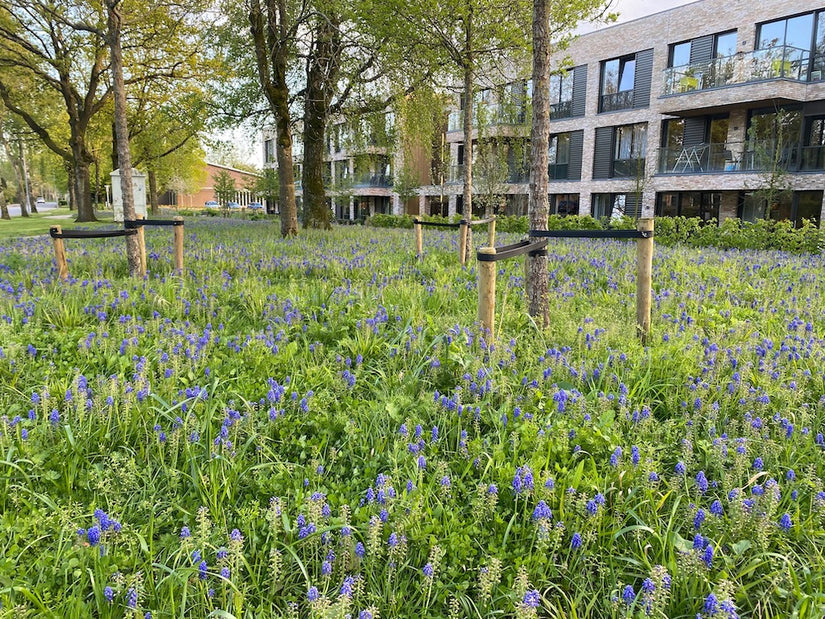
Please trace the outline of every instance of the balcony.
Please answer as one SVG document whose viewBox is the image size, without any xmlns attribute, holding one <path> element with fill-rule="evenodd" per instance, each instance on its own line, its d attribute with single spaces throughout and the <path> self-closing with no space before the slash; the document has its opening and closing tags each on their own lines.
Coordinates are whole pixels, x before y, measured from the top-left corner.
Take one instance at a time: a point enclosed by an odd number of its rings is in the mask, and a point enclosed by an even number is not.
<svg viewBox="0 0 825 619">
<path fill-rule="evenodd" d="M 627 90 L 614 93 L 606 94 L 601 95 L 600 102 L 600 112 L 609 112 L 630 109 L 634 106 L 634 90 Z"/>
<path fill-rule="evenodd" d="M 392 187 L 392 177 L 385 174 L 375 174 L 365 173 L 363 174 L 356 174 L 354 177 L 353 187 L 357 187 L 361 188 L 368 187 Z"/>
<path fill-rule="evenodd" d="M 638 158 L 618 159 L 613 159 L 613 169 L 612 178 L 644 178 L 646 161 L 645 157 L 636 157 Z"/>
<path fill-rule="evenodd" d="M 476 108 L 472 121 L 473 127 L 486 126 L 514 125 L 518 126 L 527 125 L 530 121 L 529 106 L 522 106 L 514 104 L 487 104 Z M 448 120 L 448 132 L 463 131 L 463 110 L 454 110 L 449 113 Z"/>
<path fill-rule="evenodd" d="M 771 141 L 749 141 L 745 142 L 706 143 L 688 147 L 660 149 L 658 174 L 698 174 L 713 173 L 758 172 L 767 171 L 775 167 L 783 169 L 789 172 L 825 170 L 825 146 L 811 146 L 799 148 L 795 145 L 783 148 L 781 152 L 777 152 L 775 143 Z"/>
<path fill-rule="evenodd" d="M 810 51 L 788 46 L 778 46 L 773 48 L 754 51 L 666 69 L 664 75 L 664 95 L 675 95 L 734 85 L 777 79 L 785 79 L 804 82 L 813 79 L 821 79 L 821 72 L 809 71 L 810 63 Z"/>
<path fill-rule="evenodd" d="M 551 120 L 563 119 L 572 117 L 572 100 L 550 104 L 550 116 Z"/>
</svg>

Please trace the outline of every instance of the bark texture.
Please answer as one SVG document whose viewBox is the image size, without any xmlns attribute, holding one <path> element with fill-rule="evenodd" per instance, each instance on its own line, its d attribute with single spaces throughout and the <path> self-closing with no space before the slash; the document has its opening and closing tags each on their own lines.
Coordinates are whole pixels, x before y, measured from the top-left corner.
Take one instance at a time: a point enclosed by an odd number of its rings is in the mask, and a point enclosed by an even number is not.
<svg viewBox="0 0 825 619">
<path fill-rule="evenodd" d="M 318 26 L 311 54 L 308 59 L 305 109 L 304 116 L 304 164 L 302 174 L 302 180 L 304 204 L 304 223 L 306 227 L 329 229 L 331 213 L 327 205 L 323 176 L 325 149 L 325 134 L 333 89 L 339 72 L 341 37 L 338 22 L 333 18 L 323 16 Z"/>
<path fill-rule="evenodd" d="M 123 62 L 121 44 L 122 17 L 120 11 L 120 0 L 106 0 L 109 44 L 111 52 L 111 69 L 113 82 L 115 122 L 123 212 L 124 220 L 136 220 L 133 190 L 131 157 L 127 121 L 127 107 L 123 70 Z M 130 276 L 144 276 L 139 235 L 126 236 L 126 251 Z"/>
<path fill-rule="evenodd" d="M 266 13 L 263 11 L 260 0 L 251 0 L 249 19 L 255 50 L 259 80 L 276 121 L 276 150 L 279 180 L 279 202 L 281 226 L 281 233 L 284 237 L 297 235 L 298 228 L 292 150 L 293 142 L 290 123 L 289 96 L 289 85 L 287 81 L 287 63 L 291 38 L 286 0 L 266 0 Z"/>
<path fill-rule="evenodd" d="M 463 124 L 464 142 L 463 179 L 464 183 L 463 190 L 463 218 L 470 220 L 472 216 L 473 151 L 473 143 L 472 136 L 473 130 L 474 98 L 473 94 L 474 88 L 474 65 L 475 59 L 472 51 L 473 47 L 473 15 L 471 7 L 465 23 L 465 48 L 466 52 L 463 69 L 464 73 L 464 107 Z"/>
<path fill-rule="evenodd" d="M 548 154 L 550 126 L 549 82 L 550 78 L 550 44 L 548 0 L 534 0 L 532 28 L 533 40 L 533 105 L 531 135 L 530 179 L 528 211 L 530 230 L 546 230 L 548 221 Z M 547 259 L 545 255 L 535 256 L 528 255 L 525 262 L 528 304 L 529 314 L 535 318 L 538 324 L 545 327 L 549 324 L 549 299 Z"/>
</svg>

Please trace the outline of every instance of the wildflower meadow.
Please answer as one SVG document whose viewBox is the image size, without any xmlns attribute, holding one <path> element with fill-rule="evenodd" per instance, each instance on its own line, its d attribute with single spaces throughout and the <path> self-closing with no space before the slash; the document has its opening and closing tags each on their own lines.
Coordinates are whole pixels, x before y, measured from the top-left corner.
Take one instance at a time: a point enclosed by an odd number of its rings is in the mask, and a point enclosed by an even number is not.
<svg viewBox="0 0 825 619">
<path fill-rule="evenodd" d="M 214 219 L 186 221 L 185 275 L 173 272 L 168 231 L 146 230 L 149 277 L 129 279 L 122 239 L 66 241 L 70 280 L 59 281 L 47 236 L 0 242 L 0 617 L 309 617 L 316 618 L 627 617 L 716 618 L 821 617 L 825 614 L 825 281 L 821 255 L 657 246 L 654 257 L 652 336 L 644 348 L 635 335 L 635 245 L 622 240 L 550 241 L 551 325 L 539 330 L 525 312 L 523 260 L 499 262 L 496 333 L 483 333 L 476 323 L 477 293 L 476 260 L 459 267 L 453 231 L 426 233 L 423 261 L 415 258 L 412 231 L 355 227 L 280 239 L 275 223 Z"/>
</svg>

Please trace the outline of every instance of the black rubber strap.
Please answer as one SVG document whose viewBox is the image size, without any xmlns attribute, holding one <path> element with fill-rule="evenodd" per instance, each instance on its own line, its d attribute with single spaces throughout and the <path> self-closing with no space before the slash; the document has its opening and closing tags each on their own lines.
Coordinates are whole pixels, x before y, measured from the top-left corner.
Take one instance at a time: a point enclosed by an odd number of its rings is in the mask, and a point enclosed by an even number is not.
<svg viewBox="0 0 825 619">
<path fill-rule="evenodd" d="M 617 239 L 622 238 L 653 238 L 654 234 L 653 231 L 625 230 L 604 230 L 597 229 L 593 230 L 529 230 L 529 237 L 550 238 L 613 238 Z"/>
<path fill-rule="evenodd" d="M 432 227 L 455 228 L 459 228 L 460 226 L 465 224 L 464 220 L 458 223 L 433 222 L 425 221 L 414 219 L 413 222 L 415 224 Z"/>
<path fill-rule="evenodd" d="M 124 226 L 128 229 L 139 228 L 143 226 L 184 226 L 184 220 L 152 219 L 146 219 L 144 220 L 124 220 Z"/>
<path fill-rule="evenodd" d="M 526 254 L 534 256 L 546 255 L 545 247 L 548 241 L 544 240 L 531 242 L 528 240 L 524 240 L 517 243 L 496 248 L 496 254 L 482 253 L 477 250 L 477 260 L 481 262 L 495 262 Z"/>
<path fill-rule="evenodd" d="M 127 236 L 131 236 L 137 233 L 137 229 L 107 230 L 66 230 L 58 233 L 56 228 L 50 228 L 50 236 L 54 239 L 85 239 L 106 238 Z"/>
</svg>

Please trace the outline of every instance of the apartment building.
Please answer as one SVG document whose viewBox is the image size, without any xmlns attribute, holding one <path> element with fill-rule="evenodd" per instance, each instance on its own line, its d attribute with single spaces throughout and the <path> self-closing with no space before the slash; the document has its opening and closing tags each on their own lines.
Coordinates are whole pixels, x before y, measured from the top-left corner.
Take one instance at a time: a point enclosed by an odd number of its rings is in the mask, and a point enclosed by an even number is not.
<svg viewBox="0 0 825 619">
<path fill-rule="evenodd" d="M 400 213 L 404 211 L 397 194 L 393 192 L 394 172 L 400 164 L 398 149 L 393 148 L 395 125 L 394 115 L 390 111 L 366 115 L 356 121 L 349 119 L 335 119 L 326 134 L 324 181 L 330 206 L 336 219 L 357 221 L 376 214 Z M 300 206 L 303 195 L 301 176 L 303 161 L 303 144 L 299 131 L 293 137 L 293 152 L 296 198 Z M 266 167 L 275 167 L 276 161 L 274 132 L 266 131 L 264 135 L 264 161 Z"/>
<path fill-rule="evenodd" d="M 550 212 L 588 214 L 598 217 L 617 215 L 680 215 L 722 220 L 731 216 L 751 220 L 769 212 L 770 217 L 800 222 L 803 218 L 820 220 L 825 211 L 825 3 L 806 0 L 778 0 L 769 4 L 738 0 L 700 0 L 694 3 L 580 36 L 565 53 L 571 68 L 551 81 Z M 531 83 L 516 79 L 500 88 L 481 90 L 475 100 L 481 120 L 474 133 L 474 172 L 480 174 L 478 153 L 484 145 L 497 151 L 504 172 L 497 182 L 502 197 L 497 208 L 511 214 L 527 213 L 529 137 Z M 445 137 L 449 165 L 420 191 L 420 212 L 462 213 L 463 137 L 459 104 L 450 116 Z M 765 192 L 771 184 L 777 191 Z"/>
</svg>

